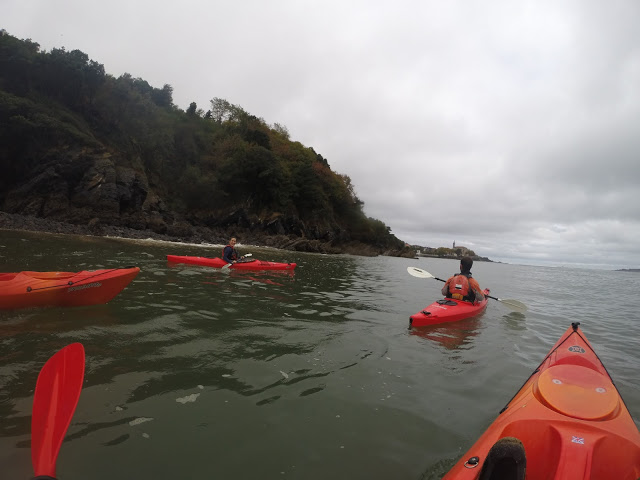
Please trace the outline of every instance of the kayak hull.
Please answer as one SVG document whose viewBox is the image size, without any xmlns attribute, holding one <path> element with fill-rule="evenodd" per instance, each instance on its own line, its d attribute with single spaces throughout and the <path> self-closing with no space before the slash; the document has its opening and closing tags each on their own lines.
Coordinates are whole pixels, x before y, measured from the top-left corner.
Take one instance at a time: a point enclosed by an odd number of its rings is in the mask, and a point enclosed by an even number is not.
<svg viewBox="0 0 640 480">
<path fill-rule="evenodd" d="M 234 263 L 229 266 L 230 269 L 239 270 L 251 270 L 255 271 L 262 270 L 294 270 L 296 266 L 296 263 L 283 263 L 255 260 L 250 260 L 250 261 Z M 171 263 L 176 263 L 221 268 L 228 263 L 220 258 L 167 255 L 167 261 Z"/>
<path fill-rule="evenodd" d="M 439 300 L 431 304 L 419 312 L 410 316 L 410 327 L 418 327 L 434 325 L 457 321 L 475 316 L 483 312 L 487 305 L 488 299 L 486 296 L 483 301 L 475 304 L 465 301 L 450 299 Z M 490 294 L 490 290 L 486 289 L 482 292 L 486 295 Z"/>
<path fill-rule="evenodd" d="M 73 272 L 41 272 L 25 271 L 17 273 L 0 273 L 0 309 L 10 309 L 34 307 L 62 306 L 64 307 L 81 306 L 107 303 L 123 290 L 138 274 L 140 270 L 137 266 L 128 268 Z"/>
<path fill-rule="evenodd" d="M 576 323 L 571 325 L 555 345 L 541 364 L 490 426 L 455 466 L 446 475 L 442 480 L 478 480 L 483 467 L 489 471 L 501 460 L 495 461 L 506 451 L 505 446 L 513 445 L 514 438 L 520 441 L 522 446 L 522 458 L 526 459 L 526 480 L 577 480 L 600 479 L 637 480 L 640 476 L 640 433 L 608 373 Z"/>
</svg>

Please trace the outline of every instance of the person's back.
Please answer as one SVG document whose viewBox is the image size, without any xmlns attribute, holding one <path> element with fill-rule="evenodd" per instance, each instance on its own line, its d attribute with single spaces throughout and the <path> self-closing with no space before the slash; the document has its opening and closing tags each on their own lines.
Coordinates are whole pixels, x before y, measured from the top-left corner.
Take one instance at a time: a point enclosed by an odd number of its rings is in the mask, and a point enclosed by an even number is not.
<svg viewBox="0 0 640 480">
<path fill-rule="evenodd" d="M 471 268 L 473 264 L 473 260 L 469 257 L 462 257 L 460 264 L 460 273 L 456 274 L 449 278 L 442 289 L 442 294 L 449 298 L 473 302 L 484 300 L 484 296 L 478 282 L 472 277 Z"/>
</svg>

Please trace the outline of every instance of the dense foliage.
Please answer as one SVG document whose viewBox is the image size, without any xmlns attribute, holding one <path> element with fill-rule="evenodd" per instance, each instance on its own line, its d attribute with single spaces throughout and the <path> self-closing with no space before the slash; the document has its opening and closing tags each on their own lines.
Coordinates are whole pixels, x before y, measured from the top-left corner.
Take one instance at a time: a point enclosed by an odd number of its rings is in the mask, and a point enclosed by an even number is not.
<svg viewBox="0 0 640 480">
<path fill-rule="evenodd" d="M 205 111 L 193 103 L 184 111 L 173 104 L 171 85 L 154 88 L 142 79 L 126 74 L 116 78 L 106 73 L 104 67 L 79 50 L 54 49 L 49 52 L 41 51 L 37 43 L 16 38 L 0 30 L 0 203 L 8 190 L 29 180 L 45 155 L 72 145 L 77 148 L 104 148 L 118 153 L 119 163 L 144 172 L 154 191 L 171 209 L 191 219 L 218 216 L 240 207 L 261 218 L 280 216 L 300 219 L 306 226 L 313 225 L 317 231 L 348 231 L 348 239 L 382 247 L 401 248 L 404 244 L 389 232 L 384 223 L 366 216 L 349 177 L 332 171 L 326 159 L 309 147 L 290 139 L 286 127 L 276 124 L 272 125 L 223 99 L 213 98 Z"/>
</svg>

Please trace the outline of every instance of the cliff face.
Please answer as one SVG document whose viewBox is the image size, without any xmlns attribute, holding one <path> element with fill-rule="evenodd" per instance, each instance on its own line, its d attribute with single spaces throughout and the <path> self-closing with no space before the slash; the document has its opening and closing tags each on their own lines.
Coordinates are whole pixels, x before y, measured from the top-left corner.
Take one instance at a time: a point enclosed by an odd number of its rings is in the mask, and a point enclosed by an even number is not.
<svg viewBox="0 0 640 480">
<path fill-rule="evenodd" d="M 3 210 L 9 213 L 28 215 L 81 225 L 99 221 L 103 223 L 139 229 L 151 228 L 155 224 L 165 224 L 170 218 L 169 213 L 161 200 L 151 190 L 145 172 L 118 165 L 113 155 L 103 150 L 99 151 L 84 148 L 59 150 L 44 157 L 32 171 L 29 180 L 12 187 L 6 192 Z"/>
<path fill-rule="evenodd" d="M 172 211 L 150 186 L 150 182 L 144 170 L 117 164 L 125 160 L 103 149 L 70 148 L 49 152 L 29 175 L 30 179 L 8 189 L 5 193 L 1 210 L 9 214 L 0 216 L 0 227 L 90 235 L 112 235 L 133 238 L 154 238 L 195 243 L 225 243 L 230 236 L 240 236 L 242 242 L 293 250 L 324 253 L 348 253 L 367 256 L 386 255 L 412 257 L 412 251 L 368 245 L 350 238 L 349 233 L 338 228 L 330 230 L 313 224 L 308 225 L 297 217 L 274 213 L 262 218 L 241 206 L 219 216 L 207 211 L 186 215 Z"/>
<path fill-rule="evenodd" d="M 144 204 L 147 211 L 151 210 L 148 200 L 149 192 L 148 182 L 144 172 L 137 172 L 131 168 L 118 167 L 111 154 L 84 149 L 76 150 L 58 151 L 41 161 L 37 168 L 33 170 L 31 179 L 9 190 L 5 195 L 4 210 L 8 212 L 45 217 L 51 217 L 74 223 L 86 223 L 92 218 L 98 216 L 109 222 L 119 222 L 128 213 L 141 212 Z"/>
</svg>

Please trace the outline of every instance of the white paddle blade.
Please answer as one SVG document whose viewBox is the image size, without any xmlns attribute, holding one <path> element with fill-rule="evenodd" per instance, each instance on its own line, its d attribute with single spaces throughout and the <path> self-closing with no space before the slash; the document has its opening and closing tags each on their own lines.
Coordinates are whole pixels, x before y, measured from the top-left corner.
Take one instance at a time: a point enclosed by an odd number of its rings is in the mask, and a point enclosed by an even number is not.
<svg viewBox="0 0 640 480">
<path fill-rule="evenodd" d="M 252 253 L 248 253 L 244 255 L 245 259 L 247 257 L 251 257 L 252 255 Z"/>
<path fill-rule="evenodd" d="M 515 309 L 525 311 L 527 310 L 527 306 L 523 303 L 519 301 L 511 299 L 498 299 L 498 301 Z"/>
<path fill-rule="evenodd" d="M 409 274 L 415 277 L 420 278 L 435 278 L 432 274 L 425 270 L 415 267 L 407 267 L 407 270 Z"/>
</svg>

